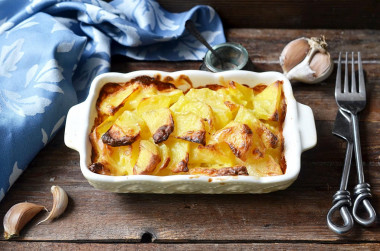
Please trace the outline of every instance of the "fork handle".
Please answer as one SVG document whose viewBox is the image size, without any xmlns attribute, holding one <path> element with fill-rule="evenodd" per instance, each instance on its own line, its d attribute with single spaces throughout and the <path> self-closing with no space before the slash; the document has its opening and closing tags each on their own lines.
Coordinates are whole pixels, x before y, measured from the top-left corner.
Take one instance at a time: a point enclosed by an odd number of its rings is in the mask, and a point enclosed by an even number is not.
<svg viewBox="0 0 380 251">
<path fill-rule="evenodd" d="M 372 196 L 370 190 L 370 185 L 367 183 L 360 183 L 354 187 L 354 196 L 356 196 L 352 210 L 353 216 L 355 220 L 355 221 L 364 226 L 369 226 L 375 222 L 376 218 L 376 212 L 368 199 Z M 367 218 L 360 217 L 358 214 L 358 210 L 361 203 L 363 204 L 363 208 L 364 208 L 367 214 Z"/>
<path fill-rule="evenodd" d="M 345 190 L 338 190 L 333 197 L 333 205 L 329 211 L 327 215 L 327 224 L 329 228 L 333 231 L 338 234 L 343 234 L 349 232 L 352 228 L 354 223 L 353 220 L 352 216 L 347 208 L 351 206 L 351 200 L 349 191 Z M 334 213 L 339 210 L 341 218 L 343 219 L 343 225 L 338 225 L 333 222 L 332 218 L 334 214 Z"/>
<path fill-rule="evenodd" d="M 357 114 L 351 113 L 351 116 L 353 124 L 354 144 L 355 150 L 355 154 L 357 166 L 358 184 L 354 189 L 354 194 L 356 197 L 354 201 L 353 210 L 353 216 L 355 220 L 360 224 L 364 226 L 368 226 L 372 224 L 376 219 L 376 213 L 373 207 L 368 199 L 371 197 L 370 186 L 369 184 L 364 182 L 364 174 L 363 170 L 361 149 L 360 144 L 359 125 L 358 118 Z M 362 202 L 364 207 L 368 214 L 368 218 L 363 218 L 358 215 L 358 208 Z"/>
<path fill-rule="evenodd" d="M 354 146 L 355 150 L 355 154 L 356 164 L 358 179 L 358 183 L 364 183 L 364 176 L 362 160 L 361 145 L 360 141 L 359 126 L 358 118 L 357 114 L 355 114 L 351 113 L 351 117 L 353 125 Z"/>
</svg>

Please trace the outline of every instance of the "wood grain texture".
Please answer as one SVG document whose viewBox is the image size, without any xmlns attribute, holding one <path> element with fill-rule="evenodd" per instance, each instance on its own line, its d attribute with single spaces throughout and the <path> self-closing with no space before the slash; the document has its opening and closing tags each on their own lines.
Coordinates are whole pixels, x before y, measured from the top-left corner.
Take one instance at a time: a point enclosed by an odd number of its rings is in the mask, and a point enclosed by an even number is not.
<svg viewBox="0 0 380 251">
<path fill-rule="evenodd" d="M 169 0 L 158 0 L 162 7 L 172 12 L 180 12 L 188 10 L 196 5 L 201 4 L 212 6 L 220 16 L 225 26 L 229 28 L 291 28 L 295 29 L 326 28 L 341 28 L 348 29 L 352 28 L 369 29 L 380 29 L 380 23 L 379 16 L 380 8 L 380 3 L 375 0 L 363 0 L 359 2 L 354 0 L 321 0 L 317 1 L 299 0 L 285 1 L 277 0 L 263 1 L 241 0 L 228 1 L 214 0 L 192 0 L 194 1 L 180 0 L 175 1 Z"/>
<path fill-rule="evenodd" d="M 318 137 L 317 147 L 303 153 L 301 172 L 296 182 L 286 190 L 263 195 L 162 195 L 140 194 L 117 194 L 96 190 L 90 186 L 80 172 L 78 153 L 67 148 L 63 142 L 63 129 L 38 155 L 18 180 L 0 204 L 0 217 L 4 216 L 6 212 L 13 204 L 24 201 L 39 203 L 51 209 L 52 199 L 50 192 L 50 185 L 60 185 L 67 191 L 70 197 L 68 209 L 63 216 L 50 224 L 35 225 L 45 216 L 42 212 L 22 230 L 17 242 L 7 242 L 0 238 L 0 246 L 6 249 L 14 248 L 49 249 L 114 249 L 127 248 L 138 250 L 147 248 L 162 249 L 202 249 L 206 248 L 226 250 L 239 249 L 289 249 L 293 250 L 334 249 L 364 249 L 375 250 L 379 248 L 380 238 L 380 220 L 371 228 L 364 228 L 356 225 L 349 235 L 339 236 L 331 232 L 326 226 L 326 215 L 331 205 L 332 197 L 339 186 L 345 149 L 345 142 L 333 136 L 331 132 L 337 109 L 334 97 L 335 73 L 321 84 L 309 85 L 297 83 L 293 85 L 294 97 L 300 102 L 310 106 L 314 112 Z M 375 209 L 380 210 L 380 174 L 379 170 L 380 138 L 376 136 L 380 131 L 379 95 L 380 91 L 380 49 L 377 45 L 380 31 L 374 30 L 316 30 L 230 29 L 225 32 L 229 41 L 241 43 L 247 48 L 257 71 L 279 70 L 278 57 L 287 42 L 297 37 L 324 34 L 329 38 L 331 53 L 335 57 L 340 50 L 362 50 L 364 62 L 364 68 L 367 74 L 368 106 L 362 115 L 360 124 L 365 175 L 367 181 L 372 185 L 373 203 Z M 171 71 L 199 68 L 201 62 L 139 62 L 119 56 L 112 58 L 112 71 L 126 72 L 148 69 Z M 128 244 L 140 242 L 144 233 L 150 233 L 156 245 L 138 244 Z M 350 191 L 357 182 L 354 167 L 349 185 Z"/>
<path fill-rule="evenodd" d="M 107 244 L 109 243 L 63 243 L 41 242 L 36 243 L 34 242 L 27 243 L 23 242 L 11 242 L 1 243 L 4 251 L 11 250 L 27 249 L 34 250 L 94 250 L 100 250 L 104 251 L 115 250 L 134 250 L 138 251 L 143 250 L 163 250 L 167 251 L 186 250 L 190 251 L 197 250 L 217 250 L 221 251 L 240 250 L 261 250 L 265 251 L 280 250 L 298 250 L 302 251 L 307 250 L 343 250 L 347 251 L 354 250 L 377 250 L 380 248 L 380 244 L 376 243 L 343 244 L 325 244 L 303 243 L 290 244 L 286 243 L 276 243 L 270 246 L 263 243 L 253 243 L 248 244 L 244 243 L 200 244 L 139 244 L 117 243 Z"/>
</svg>

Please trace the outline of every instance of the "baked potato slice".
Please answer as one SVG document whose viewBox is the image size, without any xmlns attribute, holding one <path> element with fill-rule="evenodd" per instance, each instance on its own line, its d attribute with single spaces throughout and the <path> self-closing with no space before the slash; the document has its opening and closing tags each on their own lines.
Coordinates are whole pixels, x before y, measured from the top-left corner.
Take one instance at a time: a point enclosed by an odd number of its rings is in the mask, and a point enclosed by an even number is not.
<svg viewBox="0 0 380 251">
<path fill-rule="evenodd" d="M 156 96 L 155 96 L 143 98 L 137 106 L 137 114 L 139 114 L 141 116 L 142 113 L 161 108 L 169 108 L 171 101 L 170 97 L 162 95 L 158 95 Z"/>
<path fill-rule="evenodd" d="M 190 165 L 201 166 L 205 164 L 208 166 L 215 165 L 231 166 L 235 164 L 236 160 L 235 156 L 230 149 L 228 144 L 223 142 L 219 143 L 209 144 L 204 146 L 200 145 L 193 149 L 190 156 Z"/>
<path fill-rule="evenodd" d="M 130 111 L 124 111 L 115 121 L 113 125 L 101 136 L 103 143 L 104 143 L 114 147 L 121 146 L 129 145 L 136 141 L 140 135 L 141 129 L 140 125 L 142 122 L 140 118 Z"/>
<path fill-rule="evenodd" d="M 270 84 L 260 93 L 255 96 L 253 102 L 254 109 L 254 113 L 257 118 L 265 120 L 278 121 L 280 116 L 279 111 L 282 92 L 282 81 L 277 81 L 271 84 Z"/>
<path fill-rule="evenodd" d="M 228 144 L 235 156 L 244 161 L 246 160 L 248 152 L 252 146 L 252 136 L 253 134 L 251 129 L 248 125 L 240 123 L 235 122 L 231 122 L 224 128 L 216 132 L 213 136 L 218 142 L 224 142 Z"/>
<path fill-rule="evenodd" d="M 161 161 L 160 153 L 158 147 L 152 142 L 148 140 L 141 140 L 140 142 L 139 149 L 139 153 L 136 164 L 135 165 L 133 169 L 133 174 L 137 175 L 144 174 L 150 174 L 154 171 L 157 166 Z"/>
<path fill-rule="evenodd" d="M 173 118 L 171 112 L 168 108 L 158 108 L 160 109 L 153 110 L 146 112 L 142 113 L 141 115 L 149 129 L 152 135 L 153 139 L 156 144 L 158 144 L 167 140 L 170 134 L 173 132 L 174 128 L 174 123 Z"/>
<path fill-rule="evenodd" d="M 187 172 L 189 171 L 188 166 L 189 159 L 190 143 L 186 141 L 182 140 L 171 137 L 165 143 L 170 150 L 170 162 L 167 168 L 167 169 L 173 173 Z"/>
<path fill-rule="evenodd" d="M 206 131 L 203 123 L 201 118 L 195 114 L 190 112 L 191 113 L 181 114 L 175 114 L 173 118 L 174 118 L 174 128 L 173 135 L 177 138 L 200 144 L 205 145 L 206 141 Z"/>
<path fill-rule="evenodd" d="M 190 89 L 188 93 L 184 96 L 192 100 L 198 100 L 210 106 L 214 114 L 215 118 L 215 129 L 217 130 L 224 127 L 230 121 L 233 119 L 233 115 L 230 109 L 224 102 L 226 101 L 224 96 L 219 93 L 208 88 L 202 88 L 200 89 Z"/>
<path fill-rule="evenodd" d="M 103 99 L 102 98 L 100 102 L 98 105 L 98 110 L 99 110 L 101 114 L 112 115 L 113 115 L 122 107 L 132 98 L 138 94 L 141 90 L 141 86 L 134 84 L 118 89 L 118 90 L 109 94 Z"/>
<path fill-rule="evenodd" d="M 226 97 L 226 101 L 228 101 L 229 100 L 238 105 L 242 105 L 248 108 L 252 108 L 252 102 L 254 95 L 253 89 L 246 86 L 242 85 L 237 82 L 233 81 L 229 81 L 228 88 L 223 88 L 216 91 L 221 93 Z"/>
<path fill-rule="evenodd" d="M 161 159 L 161 161 L 158 166 L 160 168 L 156 169 L 159 171 L 164 169 L 169 165 L 170 161 L 170 151 L 168 147 L 163 143 L 162 143 L 157 147 L 159 147 Z"/>
<path fill-rule="evenodd" d="M 157 95 L 158 91 L 155 85 L 140 85 L 141 91 L 137 92 L 135 95 L 131 96 L 125 104 L 125 109 L 127 109 L 133 111 L 137 109 L 137 107 L 139 104 L 143 99 Z"/>
<path fill-rule="evenodd" d="M 279 131 L 272 131 L 274 127 L 267 125 L 255 117 L 255 112 L 251 110 L 241 106 L 235 118 L 235 122 L 247 124 L 253 131 L 253 139 L 254 143 L 257 147 L 256 148 L 262 152 L 266 150 L 261 148 L 277 148 L 279 145 Z M 271 129 L 268 128 L 273 128 Z"/>
<path fill-rule="evenodd" d="M 270 155 L 266 155 L 265 157 L 260 159 L 253 164 L 249 165 L 247 165 L 247 169 L 250 175 L 256 176 L 258 177 L 275 176 L 284 174 L 279 163 Z"/>
<path fill-rule="evenodd" d="M 169 98 L 170 100 L 170 105 L 176 103 L 181 96 L 184 96 L 183 91 L 179 89 L 166 89 L 168 90 L 164 90 L 160 91 L 160 96 L 164 96 Z"/>
<path fill-rule="evenodd" d="M 170 109 L 174 114 L 187 113 L 193 113 L 198 115 L 205 123 L 205 130 L 208 132 L 212 132 L 214 129 L 215 118 L 212 110 L 210 106 L 202 102 L 197 100 L 191 99 L 185 96 L 181 96 L 176 103 L 171 106 Z"/>
</svg>

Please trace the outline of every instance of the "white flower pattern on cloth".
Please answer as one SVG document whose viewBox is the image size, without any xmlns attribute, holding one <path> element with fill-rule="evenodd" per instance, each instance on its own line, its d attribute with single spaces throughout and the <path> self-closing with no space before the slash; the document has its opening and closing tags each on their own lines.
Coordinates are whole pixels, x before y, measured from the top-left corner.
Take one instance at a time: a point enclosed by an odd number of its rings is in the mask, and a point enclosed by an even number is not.
<svg viewBox="0 0 380 251">
<path fill-rule="evenodd" d="M 139 60 L 163 60 L 174 61 L 202 59 L 206 51 L 203 45 L 185 31 L 184 24 L 189 18 L 197 24 L 200 31 L 212 45 L 225 42 L 225 38 L 221 21 L 215 10 L 208 6 L 196 6 L 187 12 L 177 13 L 166 12 L 155 0 L 115 0 L 108 3 L 100 0 L 73 0 L 69 1 L 53 0 L 45 1 L 37 0 L 27 1 L 0 1 L 0 145 L 2 152 L 0 156 L 0 202 L 11 186 L 35 156 L 54 136 L 64 123 L 68 109 L 86 97 L 92 79 L 102 73 L 109 71 L 111 55 L 118 54 Z"/>
</svg>

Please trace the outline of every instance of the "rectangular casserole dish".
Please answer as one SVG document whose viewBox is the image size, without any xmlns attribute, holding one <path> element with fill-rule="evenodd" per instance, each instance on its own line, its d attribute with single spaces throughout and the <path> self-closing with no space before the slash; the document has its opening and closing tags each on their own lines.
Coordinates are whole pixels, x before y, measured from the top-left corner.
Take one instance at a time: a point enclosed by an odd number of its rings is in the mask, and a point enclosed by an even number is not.
<svg viewBox="0 0 380 251">
<path fill-rule="evenodd" d="M 79 152 L 80 156 L 80 165 L 82 173 L 92 186 L 98 189 L 122 193 L 206 193 L 210 194 L 231 193 L 266 193 L 287 188 L 296 180 L 300 171 L 300 160 L 302 152 L 315 146 L 317 139 L 313 114 L 311 108 L 295 101 L 290 83 L 283 74 L 276 72 L 257 73 L 248 71 L 229 71 L 218 73 L 213 73 L 195 70 L 181 71 L 171 73 L 167 72 L 148 70 L 150 71 L 138 71 L 125 74 L 119 73 L 108 73 L 100 75 L 93 80 L 88 97 L 85 101 L 71 108 L 68 112 L 64 139 L 67 146 Z M 109 82 L 117 83 L 129 81 L 139 76 L 147 76 L 154 77 L 159 76 L 162 81 L 176 82 L 178 88 L 185 90 L 191 87 L 190 82 L 194 88 L 212 84 L 225 83 L 233 80 L 253 87 L 258 84 L 269 84 L 278 80 L 284 81 L 283 87 L 287 109 L 283 130 L 284 142 L 284 153 L 287 166 L 285 174 L 277 176 L 264 177 L 244 176 L 230 176 L 214 177 L 194 175 L 153 176 L 149 175 L 111 176 L 92 173 L 88 168 L 91 163 L 92 148 L 89 137 L 97 113 L 95 105 L 101 88 Z"/>
</svg>

